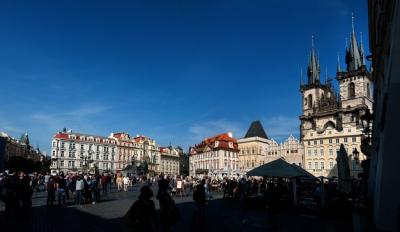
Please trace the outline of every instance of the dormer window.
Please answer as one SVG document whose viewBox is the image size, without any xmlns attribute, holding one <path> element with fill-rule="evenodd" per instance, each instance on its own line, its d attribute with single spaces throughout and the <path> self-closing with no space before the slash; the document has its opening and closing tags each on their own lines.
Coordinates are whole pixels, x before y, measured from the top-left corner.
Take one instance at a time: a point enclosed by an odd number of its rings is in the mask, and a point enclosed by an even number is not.
<svg viewBox="0 0 400 232">
<path fill-rule="evenodd" d="M 233 148 L 233 142 L 229 142 L 229 148 Z"/>
<path fill-rule="evenodd" d="M 219 145 L 219 141 L 216 141 L 215 143 L 215 147 L 218 147 Z"/>
</svg>

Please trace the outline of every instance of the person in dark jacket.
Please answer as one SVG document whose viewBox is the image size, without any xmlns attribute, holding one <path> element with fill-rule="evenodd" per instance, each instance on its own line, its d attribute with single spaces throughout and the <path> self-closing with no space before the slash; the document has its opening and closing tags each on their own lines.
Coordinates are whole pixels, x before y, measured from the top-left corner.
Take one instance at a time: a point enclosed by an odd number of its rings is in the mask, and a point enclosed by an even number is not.
<svg viewBox="0 0 400 232">
<path fill-rule="evenodd" d="M 200 184 L 197 185 L 195 191 L 193 195 L 193 199 L 195 202 L 197 208 L 199 219 L 199 220 L 203 220 L 205 217 L 205 212 L 206 198 L 206 194 L 204 184 L 205 186 L 205 180 L 203 179 Z"/>
<path fill-rule="evenodd" d="M 171 227 L 180 219 L 179 209 L 175 206 L 175 203 L 168 192 L 169 186 L 169 181 L 165 179 L 161 179 L 158 184 L 159 188 L 157 196 L 158 201 L 159 199 L 160 208 L 159 215 L 160 221 L 161 231 L 170 231 Z"/>
<path fill-rule="evenodd" d="M 141 232 L 153 232 L 158 231 L 157 215 L 154 202 L 150 199 L 153 197 L 153 193 L 149 186 L 143 186 L 140 191 L 139 199 L 133 203 L 128 212 L 126 216 L 127 221 L 131 230 Z"/>
</svg>

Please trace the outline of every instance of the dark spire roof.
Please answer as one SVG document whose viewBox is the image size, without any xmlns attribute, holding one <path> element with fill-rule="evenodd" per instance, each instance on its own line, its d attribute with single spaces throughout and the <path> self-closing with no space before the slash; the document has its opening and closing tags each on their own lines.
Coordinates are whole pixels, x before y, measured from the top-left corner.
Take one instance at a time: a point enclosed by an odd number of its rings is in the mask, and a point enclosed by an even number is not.
<svg viewBox="0 0 400 232">
<path fill-rule="evenodd" d="M 257 121 L 253 121 L 250 126 L 245 136 L 245 138 L 257 137 L 261 137 L 262 138 L 268 139 L 268 137 L 260 121 L 258 119 Z"/>
<path fill-rule="evenodd" d="M 362 43 L 358 45 L 355 33 L 354 26 L 354 16 L 352 13 L 352 31 L 350 37 L 349 44 L 346 48 L 346 57 L 347 71 L 354 71 L 359 69 L 359 67 L 363 65 L 364 61 L 364 49 Z"/>
<path fill-rule="evenodd" d="M 308 80 L 308 84 L 310 85 L 314 84 L 318 84 L 320 80 L 320 72 L 319 57 L 318 59 L 314 48 L 314 36 L 312 36 L 312 47 L 310 56 L 309 61 L 307 72 Z"/>
</svg>

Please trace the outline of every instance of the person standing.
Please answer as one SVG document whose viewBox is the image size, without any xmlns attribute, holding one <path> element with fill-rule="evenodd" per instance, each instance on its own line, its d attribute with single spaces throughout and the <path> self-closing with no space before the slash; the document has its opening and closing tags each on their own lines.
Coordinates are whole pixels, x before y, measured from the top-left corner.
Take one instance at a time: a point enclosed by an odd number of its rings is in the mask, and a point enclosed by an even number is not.
<svg viewBox="0 0 400 232">
<path fill-rule="evenodd" d="M 101 177 L 101 181 L 102 191 L 103 195 L 107 194 L 107 187 L 108 181 L 108 177 L 106 173 L 104 173 Z"/>
<path fill-rule="evenodd" d="M 85 187 L 85 185 L 84 180 L 80 177 L 82 176 L 78 176 L 76 181 L 75 194 L 75 204 L 80 205 L 81 205 L 82 201 L 81 198 L 82 200 L 82 193 Z"/>
<path fill-rule="evenodd" d="M 56 182 L 57 190 L 58 201 L 58 205 L 61 206 L 61 205 L 65 206 L 66 202 L 66 189 L 67 183 L 65 179 L 63 174 L 62 174 L 57 178 Z"/>
<path fill-rule="evenodd" d="M 174 200 L 173 200 L 168 192 L 169 186 L 169 181 L 164 179 L 161 179 L 158 184 L 159 189 L 158 191 L 157 198 L 159 201 L 160 208 L 159 215 L 160 221 L 161 231 L 166 232 L 170 231 L 171 227 L 175 224 L 180 220 L 180 215 L 179 208 L 176 207 Z"/>
<path fill-rule="evenodd" d="M 116 179 L 117 187 L 118 192 L 122 191 L 123 187 L 123 179 L 122 175 L 118 175 Z"/>
<path fill-rule="evenodd" d="M 55 198 L 56 187 L 56 183 L 54 179 L 55 178 L 51 176 L 47 181 L 46 185 L 47 195 L 47 206 L 52 206 L 54 204 Z"/>
<path fill-rule="evenodd" d="M 128 177 L 127 176 L 123 177 L 123 179 L 124 191 L 127 192 L 128 190 L 129 181 L 130 181 Z"/>
<path fill-rule="evenodd" d="M 133 203 L 133 204 L 130 208 L 125 217 L 129 225 L 129 226 L 132 231 L 145 232 L 153 232 L 158 231 L 157 215 L 154 202 L 150 199 L 153 197 L 153 192 L 149 186 L 143 186 L 140 191 L 139 199 Z"/>
<path fill-rule="evenodd" d="M 198 220 L 200 223 L 204 221 L 205 217 L 205 212 L 206 198 L 206 194 L 204 186 L 205 185 L 205 181 L 206 180 L 202 179 L 201 183 L 197 185 L 195 191 L 193 195 L 193 199 L 197 208 Z"/>
</svg>

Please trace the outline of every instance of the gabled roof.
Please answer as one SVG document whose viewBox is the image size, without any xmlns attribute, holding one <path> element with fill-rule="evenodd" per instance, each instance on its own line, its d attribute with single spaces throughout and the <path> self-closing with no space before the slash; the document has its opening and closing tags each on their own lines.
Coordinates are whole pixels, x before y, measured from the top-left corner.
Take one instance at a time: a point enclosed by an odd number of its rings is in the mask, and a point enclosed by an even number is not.
<svg viewBox="0 0 400 232">
<path fill-rule="evenodd" d="M 206 151 L 207 150 L 219 150 L 219 149 L 235 151 L 239 151 L 237 141 L 235 138 L 233 138 L 231 133 L 223 133 L 225 134 L 220 134 L 206 139 L 201 142 L 201 143 L 196 145 L 192 148 L 195 153 L 201 153 Z"/>
<path fill-rule="evenodd" d="M 257 121 L 253 121 L 250 126 L 245 136 L 245 138 L 258 137 L 266 139 L 268 139 L 268 137 L 260 121 L 258 119 Z"/>
</svg>

